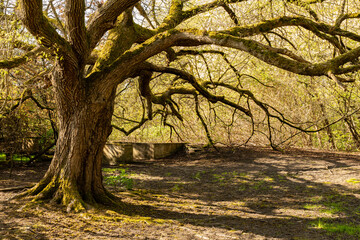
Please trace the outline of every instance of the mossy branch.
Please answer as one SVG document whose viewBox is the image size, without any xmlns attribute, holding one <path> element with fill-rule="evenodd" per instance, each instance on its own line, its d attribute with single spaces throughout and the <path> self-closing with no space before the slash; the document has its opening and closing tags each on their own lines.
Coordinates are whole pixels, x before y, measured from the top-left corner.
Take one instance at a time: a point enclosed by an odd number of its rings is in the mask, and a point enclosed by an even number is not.
<svg viewBox="0 0 360 240">
<path fill-rule="evenodd" d="M 45 50 L 43 47 L 36 47 L 22 56 L 13 57 L 12 59 L 6 60 L 1 60 L 0 63 L 0 69 L 10 69 L 15 68 L 26 63 L 31 60 L 31 58 L 37 55 Z"/>
</svg>

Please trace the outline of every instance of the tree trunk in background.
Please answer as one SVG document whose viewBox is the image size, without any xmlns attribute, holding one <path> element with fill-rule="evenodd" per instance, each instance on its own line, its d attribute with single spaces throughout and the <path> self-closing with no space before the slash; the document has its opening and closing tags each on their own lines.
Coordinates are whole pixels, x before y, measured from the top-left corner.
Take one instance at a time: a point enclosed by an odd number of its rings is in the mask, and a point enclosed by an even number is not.
<svg viewBox="0 0 360 240">
<path fill-rule="evenodd" d="M 330 126 L 327 125 L 330 125 L 330 122 L 327 116 L 325 107 L 322 102 L 319 105 L 323 116 L 324 118 L 324 122 L 325 126 L 329 126 L 325 128 L 329 139 L 328 140 L 331 145 L 332 150 L 333 149 L 336 149 L 336 146 L 333 134 Z"/>
<path fill-rule="evenodd" d="M 351 116 L 344 119 L 344 120 L 351 134 L 357 148 L 360 148 L 360 136 L 356 129 L 356 127 Z"/>
</svg>

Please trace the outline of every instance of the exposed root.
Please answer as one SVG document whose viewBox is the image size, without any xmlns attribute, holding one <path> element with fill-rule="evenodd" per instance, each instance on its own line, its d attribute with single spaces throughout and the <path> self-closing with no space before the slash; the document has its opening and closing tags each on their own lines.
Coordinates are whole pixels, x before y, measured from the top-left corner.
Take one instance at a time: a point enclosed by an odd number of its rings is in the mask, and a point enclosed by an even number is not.
<svg viewBox="0 0 360 240">
<path fill-rule="evenodd" d="M 33 197 L 31 201 L 32 204 L 40 202 L 44 200 L 49 200 L 50 203 L 60 204 L 65 207 L 67 212 L 81 212 L 85 211 L 94 207 L 98 207 L 98 204 L 113 208 L 121 208 L 123 207 L 119 198 L 109 192 L 104 188 L 96 193 L 87 193 L 82 196 L 79 192 L 75 184 L 74 184 L 69 181 L 57 178 L 53 178 L 48 184 L 45 184 L 44 181 L 40 181 L 37 185 L 30 189 L 16 196 L 11 199 L 17 199 L 27 197 Z"/>
</svg>

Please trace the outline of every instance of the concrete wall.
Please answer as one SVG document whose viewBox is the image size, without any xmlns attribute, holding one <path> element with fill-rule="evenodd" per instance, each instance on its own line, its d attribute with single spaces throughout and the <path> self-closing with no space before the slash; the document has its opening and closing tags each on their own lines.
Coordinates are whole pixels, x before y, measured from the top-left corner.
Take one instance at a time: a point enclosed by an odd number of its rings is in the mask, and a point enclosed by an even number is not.
<svg viewBox="0 0 360 240">
<path fill-rule="evenodd" d="M 133 143 L 133 155 L 134 159 L 155 159 L 164 158 L 169 156 L 179 151 L 184 149 L 185 145 L 184 143 Z"/>
<path fill-rule="evenodd" d="M 175 153 L 185 148 L 185 143 L 131 143 L 115 142 L 107 143 L 104 149 L 104 155 L 103 164 L 108 165 L 117 165 L 123 163 L 129 163 L 133 162 L 133 159 L 155 159 L 164 158 L 170 156 Z"/>
<path fill-rule="evenodd" d="M 133 149 L 132 144 L 126 143 L 113 142 L 105 145 L 104 149 L 104 153 L 103 164 L 108 165 L 113 165 L 111 166 L 117 165 L 123 163 L 128 163 L 133 162 Z"/>
</svg>

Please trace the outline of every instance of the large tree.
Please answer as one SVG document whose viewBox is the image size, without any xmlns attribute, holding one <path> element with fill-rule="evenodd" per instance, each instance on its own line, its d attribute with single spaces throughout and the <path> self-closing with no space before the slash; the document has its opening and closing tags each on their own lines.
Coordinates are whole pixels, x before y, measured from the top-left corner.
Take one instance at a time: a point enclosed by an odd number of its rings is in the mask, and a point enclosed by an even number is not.
<svg viewBox="0 0 360 240">
<path fill-rule="evenodd" d="M 1 68 L 11 68 L 23 63 L 40 51 L 47 52 L 53 60 L 51 79 L 57 110 L 59 129 L 59 135 L 54 158 L 46 174 L 38 184 L 26 193 L 38 199 L 51 199 L 77 211 L 84 209 L 87 204 L 113 204 L 118 200 L 105 189 L 102 183 L 101 165 L 104 145 L 112 129 L 111 120 L 113 112 L 117 86 L 126 80 L 138 81 L 139 91 L 147 103 L 147 115 L 143 117 L 139 124 L 153 118 L 158 112 L 153 110 L 153 104 L 165 106 L 168 113 L 181 119 L 178 106 L 173 100 L 174 95 L 187 95 L 194 99 L 198 115 L 203 123 L 198 107 L 199 97 L 234 108 L 249 118 L 253 117 L 249 103 L 259 106 L 269 119 L 275 118 L 287 125 L 297 127 L 272 108 L 257 99 L 252 92 L 224 81 L 204 80 L 198 78 L 182 65 L 175 62 L 184 55 L 212 54 L 224 56 L 222 49 L 231 49 L 248 54 L 268 64 L 295 74 L 310 76 L 326 76 L 341 84 L 354 80 L 345 74 L 358 72 L 360 51 L 358 29 L 342 27 L 344 22 L 359 18 L 358 12 L 348 13 L 344 11 L 347 1 L 336 1 L 340 6 L 339 11 L 332 14 L 333 20 L 322 19 L 312 4 L 322 4 L 323 0 L 288 0 L 278 1 L 244 0 L 223 0 L 205 1 L 175 0 L 169 1 L 109 0 L 105 2 L 78 0 L 50 1 L 34 0 L 18 0 L 16 12 L 26 28 L 37 40 L 38 46 L 28 53 L 15 59 L 0 62 Z M 291 39 L 282 34 L 287 31 L 302 39 L 298 32 L 306 31 L 311 36 L 304 40 L 304 44 L 311 46 L 311 39 L 317 38 L 331 46 L 332 54 L 328 54 L 322 59 L 311 59 L 307 55 L 301 56 Z M 151 86 L 155 73 L 167 74 L 176 76 L 161 93 L 153 94 Z M 228 24 L 214 24 L 210 27 L 200 28 L 201 24 L 191 24 L 191 19 L 204 19 L 217 14 L 227 20 Z M 267 8 L 267 14 L 247 19 L 243 12 L 252 4 L 257 4 L 260 12 Z M 247 101 L 239 102 L 215 89 L 225 89 L 246 97 Z M 166 62 L 156 61 L 155 56 L 166 56 Z M 289 5 L 300 14 L 293 14 L 291 10 L 284 11 Z M 226 62 L 237 75 L 236 68 L 224 57 Z M 97 10 L 92 12 L 93 2 L 98 2 Z M 52 14 L 44 15 L 44 9 L 52 9 Z M 62 12 L 55 10 L 56 2 Z"/>
</svg>

